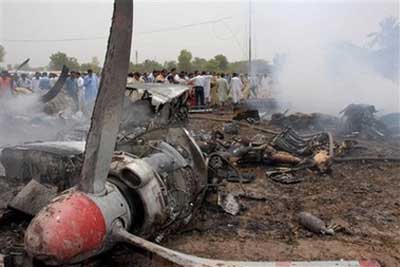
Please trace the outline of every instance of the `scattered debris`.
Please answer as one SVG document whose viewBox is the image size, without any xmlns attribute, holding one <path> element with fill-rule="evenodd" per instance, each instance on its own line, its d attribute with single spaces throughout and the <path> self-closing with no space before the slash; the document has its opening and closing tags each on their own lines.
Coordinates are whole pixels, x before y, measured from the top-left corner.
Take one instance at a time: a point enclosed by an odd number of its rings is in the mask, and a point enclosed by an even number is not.
<svg viewBox="0 0 400 267">
<path fill-rule="evenodd" d="M 31 180 L 11 201 L 9 204 L 9 207 L 30 215 L 34 216 L 54 198 L 57 194 L 57 188 L 53 186 L 45 185 L 40 183 L 35 180 Z"/>
<path fill-rule="evenodd" d="M 258 110 L 253 110 L 249 109 L 247 110 L 241 111 L 236 114 L 232 119 L 238 121 L 244 120 L 248 122 L 249 123 L 255 123 L 261 120 L 260 119 L 260 118 Z"/>
<path fill-rule="evenodd" d="M 326 226 L 325 222 L 310 213 L 306 212 L 300 212 L 298 215 L 298 219 L 300 224 L 308 230 L 312 232 L 317 234 L 328 235 L 333 235 L 335 232 L 335 228 L 333 225 L 332 227 Z"/>
<path fill-rule="evenodd" d="M 383 116 L 379 119 L 387 128 L 388 131 L 390 135 L 395 136 L 400 136 L 400 113 L 391 113 Z"/>
<path fill-rule="evenodd" d="M 341 126 L 340 128 L 342 133 L 348 135 L 360 135 L 367 138 L 382 138 L 388 135 L 388 130 L 385 124 L 377 119 L 375 116 L 376 110 L 375 106 L 371 105 L 363 104 L 351 104 L 348 106 L 339 113 L 343 114 L 341 121 Z"/>
<path fill-rule="evenodd" d="M 316 131 L 324 130 L 328 128 L 334 128 L 338 121 L 336 117 L 324 114 L 318 113 L 304 114 L 306 113 L 297 113 L 286 115 L 287 111 L 284 113 L 276 113 L 271 116 L 271 125 L 278 126 L 282 128 L 287 128 L 289 127 L 298 130 L 318 130 Z"/>
<path fill-rule="evenodd" d="M 239 134 L 239 126 L 237 122 L 232 122 L 230 123 L 224 123 L 223 128 L 224 133 L 228 134 L 235 135 Z"/>
<path fill-rule="evenodd" d="M 237 197 L 230 193 L 227 193 L 220 191 L 218 193 L 218 205 L 226 212 L 234 216 L 238 215 L 240 211 L 240 205 L 239 201 Z"/>
<path fill-rule="evenodd" d="M 271 178 L 273 181 L 284 184 L 293 184 L 302 182 L 304 179 L 302 177 L 293 175 L 294 174 L 288 173 L 272 173 L 266 172 L 267 176 Z"/>
</svg>

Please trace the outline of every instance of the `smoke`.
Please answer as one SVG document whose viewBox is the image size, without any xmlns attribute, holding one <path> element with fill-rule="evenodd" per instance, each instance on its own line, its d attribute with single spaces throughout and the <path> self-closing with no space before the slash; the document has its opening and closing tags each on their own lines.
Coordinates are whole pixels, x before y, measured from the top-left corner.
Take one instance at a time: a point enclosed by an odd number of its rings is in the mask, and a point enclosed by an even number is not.
<svg viewBox="0 0 400 267">
<path fill-rule="evenodd" d="M 283 103 L 287 103 L 289 109 L 293 112 L 318 112 L 336 115 L 345 107 L 352 103 L 359 104 L 363 103 L 368 104 L 375 105 L 377 109 L 383 113 L 395 112 L 399 112 L 399 86 L 398 82 L 385 78 L 371 67 L 367 60 L 360 58 L 351 51 L 346 51 L 344 53 L 338 53 L 338 46 L 324 45 L 320 46 L 315 43 L 308 43 L 301 47 L 301 51 L 295 52 L 287 56 L 286 61 L 279 70 L 278 75 L 276 90 L 278 97 Z"/>
<path fill-rule="evenodd" d="M 343 108 L 352 103 L 362 103 L 375 105 L 377 109 L 383 112 L 399 112 L 399 43 L 397 22 L 399 15 L 399 6 L 398 1 L 260 1 L 255 3 L 256 9 L 255 34 L 257 54 L 274 59 L 272 68 L 275 85 L 275 94 L 282 103 L 286 103 L 291 112 L 319 112 L 337 115 Z M 373 45 L 374 38 L 379 45 Z M 386 19 L 387 23 L 381 23 Z"/>
<path fill-rule="evenodd" d="M 49 116 L 43 112 L 44 105 L 40 100 L 40 95 L 32 94 L 28 95 L 11 96 L 6 98 L 0 99 L 0 148 L 9 145 L 14 145 L 26 142 L 55 140 L 58 132 L 68 126 L 65 120 L 57 116 Z"/>
</svg>

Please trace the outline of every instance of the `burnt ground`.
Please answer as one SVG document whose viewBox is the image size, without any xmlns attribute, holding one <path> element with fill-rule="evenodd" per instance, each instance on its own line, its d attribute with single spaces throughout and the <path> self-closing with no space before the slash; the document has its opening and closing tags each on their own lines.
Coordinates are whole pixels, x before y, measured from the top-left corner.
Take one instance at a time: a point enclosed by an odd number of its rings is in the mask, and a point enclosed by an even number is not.
<svg viewBox="0 0 400 267">
<path fill-rule="evenodd" d="M 163 240 L 162 244 L 167 247 L 199 256 L 229 260 L 266 260 L 270 261 L 307 260 L 376 259 L 384 266 L 389 267 L 400 266 L 400 164 L 395 162 L 362 161 L 358 162 L 335 163 L 332 167 L 332 173 L 321 175 L 311 171 L 304 171 L 297 174 L 303 176 L 304 181 L 297 184 L 284 185 L 275 182 L 265 176 L 266 166 L 252 166 L 241 169 L 245 172 L 256 173 L 256 181 L 243 185 L 246 192 L 263 196 L 262 200 L 241 198 L 241 212 L 236 217 L 225 213 L 217 206 L 215 194 L 210 194 L 194 220 L 187 227 Z M 3 225 L 0 219 L 0 253 L 6 253 L 11 250 L 21 249 L 24 228 L 28 222 L 27 218 L 13 215 L 11 220 L 3 219 Z M 333 236 L 316 235 L 307 231 L 297 223 L 296 214 L 301 211 L 307 211 L 330 223 L 334 222 L 345 227 Z M 377 156 L 400 156 L 400 139 L 382 141 L 358 140 L 360 147 L 351 152 L 348 156 L 372 155 Z M 115 249 L 102 266 L 139 266 L 129 257 L 134 249 Z M 18 190 L 18 184 L 13 183 L 2 177 L 0 181 L 0 209 L 4 208 L 7 202 Z M 223 123 L 204 120 L 200 121 L 192 120 L 189 127 L 192 130 L 210 130 L 216 127 L 221 129 Z M 225 182 L 221 189 L 228 192 L 243 192 L 238 184 Z M 241 128 L 241 135 L 250 137 L 260 132 L 247 128 Z M 0 215 L 6 211 L 1 209 Z"/>
<path fill-rule="evenodd" d="M 334 163 L 331 173 L 323 176 L 310 171 L 301 172 L 305 181 L 297 184 L 284 185 L 275 182 L 265 176 L 266 166 L 241 169 L 245 172 L 257 173 L 256 181 L 243 185 L 246 191 L 265 197 L 263 201 L 241 198 L 242 212 L 236 217 L 220 211 L 211 195 L 203 206 L 198 217 L 185 232 L 170 236 L 165 245 L 170 248 L 200 256 L 229 260 L 268 260 L 272 261 L 303 260 L 376 259 L 384 266 L 394 267 L 400 265 L 400 163 L 373 162 L 356 162 Z M 320 236 L 303 229 L 297 222 L 296 214 L 301 211 L 307 211 L 319 217 L 328 223 L 333 222 L 340 224 L 345 228 L 333 236 Z M 359 147 L 346 156 L 370 155 L 375 156 L 398 156 L 400 152 L 400 140 L 375 141 L 369 140 L 358 140 Z M 195 130 L 221 128 L 221 122 L 203 121 L 199 123 L 192 123 L 191 128 Z M 223 191 L 234 192 L 243 191 L 238 184 L 226 183 Z M 241 135 L 251 137 L 259 132 L 250 129 L 242 128 Z"/>
</svg>

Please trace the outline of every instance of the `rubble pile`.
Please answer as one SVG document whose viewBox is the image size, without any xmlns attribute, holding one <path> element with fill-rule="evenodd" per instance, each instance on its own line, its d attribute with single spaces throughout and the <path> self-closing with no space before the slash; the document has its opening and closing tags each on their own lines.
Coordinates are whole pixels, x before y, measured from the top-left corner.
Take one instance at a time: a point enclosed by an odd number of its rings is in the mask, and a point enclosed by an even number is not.
<svg viewBox="0 0 400 267">
<path fill-rule="evenodd" d="M 351 104 L 341 111 L 340 113 L 343 114 L 341 119 L 340 128 L 341 132 L 346 135 L 359 135 L 363 136 L 367 138 L 383 138 L 389 135 L 389 132 L 385 124 L 380 121 L 376 118 L 375 113 L 377 113 L 376 107 L 372 105 L 360 104 Z"/>
</svg>

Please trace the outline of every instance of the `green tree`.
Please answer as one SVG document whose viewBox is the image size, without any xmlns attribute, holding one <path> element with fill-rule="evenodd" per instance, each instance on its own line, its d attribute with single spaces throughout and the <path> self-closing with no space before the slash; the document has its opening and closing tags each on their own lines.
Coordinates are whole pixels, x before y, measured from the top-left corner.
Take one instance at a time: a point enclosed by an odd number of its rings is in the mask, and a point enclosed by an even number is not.
<svg viewBox="0 0 400 267">
<path fill-rule="evenodd" d="M 203 58 L 201 58 L 195 57 L 193 61 L 192 62 L 192 66 L 194 70 L 196 70 L 201 71 L 206 70 L 207 60 Z"/>
<path fill-rule="evenodd" d="M 178 57 L 178 69 L 181 71 L 186 71 L 188 72 L 192 70 L 192 63 L 191 65 L 192 56 L 191 52 L 185 49 L 184 49 L 180 51 L 180 55 Z"/>
<path fill-rule="evenodd" d="M 226 71 L 228 67 L 229 63 L 227 59 L 224 55 L 220 54 L 218 56 L 217 54 L 214 58 L 218 65 L 218 68 L 222 71 Z"/>
<path fill-rule="evenodd" d="M 50 70 L 62 70 L 63 65 L 65 65 L 71 70 L 78 70 L 80 69 L 80 65 L 75 57 L 68 57 L 65 53 L 59 52 L 56 53 L 52 54 L 50 57 L 50 61 L 49 66 Z"/>
<path fill-rule="evenodd" d="M 0 47 L 0 63 L 3 62 L 5 53 L 5 50 L 3 46 L 1 44 Z"/>
<path fill-rule="evenodd" d="M 177 68 L 177 62 L 173 60 L 174 61 L 168 61 L 164 62 L 164 63 L 163 67 L 168 70 L 170 71 L 171 69 L 176 68 Z"/>
<path fill-rule="evenodd" d="M 160 70 L 164 67 L 161 64 L 154 60 L 146 59 L 143 63 L 137 64 L 133 64 L 131 61 L 129 71 L 132 72 L 151 72 L 154 70 Z"/>
<path fill-rule="evenodd" d="M 220 68 L 217 60 L 213 59 L 211 59 L 206 63 L 205 68 L 206 71 L 215 72 L 219 72 L 220 70 Z"/>
<path fill-rule="evenodd" d="M 101 71 L 100 63 L 97 57 L 93 57 L 90 63 L 84 63 L 80 65 L 80 71 L 84 72 L 90 69 L 94 71 L 92 72 L 98 73 L 102 72 Z"/>
</svg>

